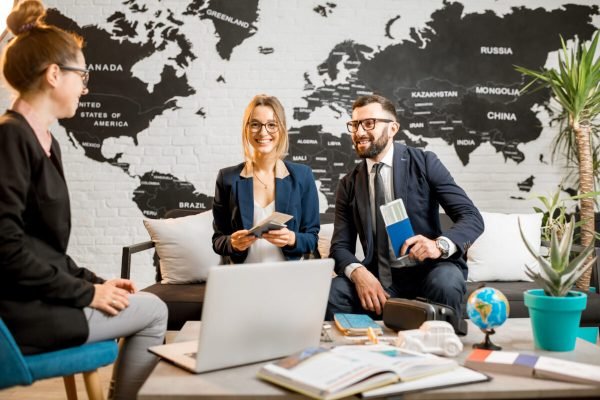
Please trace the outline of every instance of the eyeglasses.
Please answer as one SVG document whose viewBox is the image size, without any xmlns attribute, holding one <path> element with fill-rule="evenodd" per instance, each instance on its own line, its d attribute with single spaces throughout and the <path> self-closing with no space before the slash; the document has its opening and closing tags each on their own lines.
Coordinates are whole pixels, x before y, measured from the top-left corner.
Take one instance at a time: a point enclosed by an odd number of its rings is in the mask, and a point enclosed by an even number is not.
<svg viewBox="0 0 600 400">
<path fill-rule="evenodd" d="M 277 123 L 272 121 L 265 123 L 264 124 L 253 120 L 254 121 L 249 121 L 247 124 L 249 129 L 252 133 L 256 134 L 261 132 L 263 126 L 265 127 L 267 132 L 270 133 L 277 133 L 279 128 Z"/>
<path fill-rule="evenodd" d="M 81 76 L 84 88 L 87 88 L 88 82 L 89 82 L 90 72 L 89 70 L 85 68 L 66 66 L 62 65 L 58 65 L 58 67 L 62 70 L 76 72 L 81 72 L 80 76 Z"/>
<path fill-rule="evenodd" d="M 362 126 L 365 131 L 369 131 L 375 128 L 377 122 L 386 122 L 384 123 L 396 122 L 390 119 L 370 118 L 360 120 L 354 120 L 347 122 L 346 127 L 347 125 L 347 130 L 351 133 L 357 133 L 359 125 Z"/>
</svg>

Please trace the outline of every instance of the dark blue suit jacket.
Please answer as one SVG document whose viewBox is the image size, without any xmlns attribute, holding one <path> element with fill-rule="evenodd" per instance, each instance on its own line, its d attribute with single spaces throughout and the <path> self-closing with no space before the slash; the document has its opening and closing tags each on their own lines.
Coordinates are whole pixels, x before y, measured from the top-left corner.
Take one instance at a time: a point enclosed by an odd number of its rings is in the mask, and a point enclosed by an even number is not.
<svg viewBox="0 0 600 400">
<path fill-rule="evenodd" d="M 481 215 L 464 191 L 455 182 L 451 175 L 435 154 L 395 143 L 394 148 L 393 175 L 394 199 L 402 198 L 415 233 L 433 239 L 442 235 L 453 241 L 457 246 L 457 252 L 445 261 L 454 262 L 462 268 L 466 277 L 467 267 L 463 257 L 470 246 L 483 231 L 484 225 Z M 337 188 L 334 229 L 331 248 L 331 256 L 336 260 L 335 269 L 338 274 L 342 275 L 346 266 L 352 263 L 360 263 L 366 266 L 374 275 L 378 276 L 376 249 L 373 238 L 369 196 L 368 169 L 365 160 L 341 180 Z M 449 230 L 442 232 L 439 219 L 439 205 L 455 223 Z M 358 233 L 366 258 L 360 261 L 355 257 L 356 237 Z M 433 265 L 439 260 L 428 260 L 424 264 Z"/>
<path fill-rule="evenodd" d="M 290 174 L 282 179 L 276 177 L 275 190 L 275 211 L 291 214 L 294 218 L 287 222 L 287 227 L 296 233 L 296 243 L 295 247 L 285 246 L 281 249 L 288 260 L 298 259 L 303 255 L 314 251 L 316 247 L 320 228 L 318 195 L 312 170 L 306 165 L 283 161 Z M 239 252 L 234 251 L 231 245 L 230 236 L 233 232 L 244 229 L 250 229 L 253 225 L 254 206 L 253 189 L 253 178 L 240 176 L 246 163 L 241 164 L 220 170 L 217 178 L 213 208 L 214 223 L 213 248 L 216 253 L 229 258 L 235 263 L 243 263 L 249 251 Z"/>
</svg>

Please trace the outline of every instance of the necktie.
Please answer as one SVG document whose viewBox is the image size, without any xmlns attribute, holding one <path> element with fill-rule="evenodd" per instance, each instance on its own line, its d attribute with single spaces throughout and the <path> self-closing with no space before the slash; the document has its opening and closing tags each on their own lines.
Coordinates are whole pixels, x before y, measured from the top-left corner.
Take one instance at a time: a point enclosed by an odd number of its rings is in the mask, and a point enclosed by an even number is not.
<svg viewBox="0 0 600 400">
<path fill-rule="evenodd" d="M 375 232 L 375 241 L 377 250 L 378 266 L 379 279 L 385 289 L 392 285 L 392 279 L 390 265 L 389 241 L 385 225 L 380 208 L 380 206 L 385 204 L 385 188 L 382 176 L 381 175 L 381 168 L 383 167 L 383 163 L 376 163 L 373 168 L 375 172 L 374 183 L 374 190 L 375 194 L 374 199 L 376 227 Z"/>
</svg>

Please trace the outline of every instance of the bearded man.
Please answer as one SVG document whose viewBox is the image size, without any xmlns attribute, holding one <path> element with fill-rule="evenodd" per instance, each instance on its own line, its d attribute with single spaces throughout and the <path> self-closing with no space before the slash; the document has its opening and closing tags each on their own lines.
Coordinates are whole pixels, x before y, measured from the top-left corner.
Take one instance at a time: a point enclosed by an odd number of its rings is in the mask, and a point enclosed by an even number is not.
<svg viewBox="0 0 600 400">
<path fill-rule="evenodd" d="M 394 137 L 400 128 L 395 107 L 391 101 L 377 94 L 357 98 L 352 107 L 352 120 L 347 123 L 347 129 L 351 133 L 356 152 L 364 160 L 341 180 L 337 188 L 334 227 L 330 255 L 335 261 L 336 276 L 332 281 L 326 317 L 330 321 L 335 313 L 366 313 L 378 319 L 388 297 L 414 298 L 420 297 L 450 306 L 460 315 L 462 299 L 466 291 L 467 266 L 464 257 L 470 246 L 484 230 L 484 223 L 479 212 L 462 188 L 457 185 L 449 172 L 434 153 L 394 143 Z M 401 198 L 415 234 L 404 242 L 400 250 L 401 258 L 397 258 L 390 246 L 379 206 Z M 447 230 L 442 231 L 439 217 L 440 205 L 455 224 Z M 359 260 L 355 255 L 358 234 L 366 258 Z"/>
</svg>

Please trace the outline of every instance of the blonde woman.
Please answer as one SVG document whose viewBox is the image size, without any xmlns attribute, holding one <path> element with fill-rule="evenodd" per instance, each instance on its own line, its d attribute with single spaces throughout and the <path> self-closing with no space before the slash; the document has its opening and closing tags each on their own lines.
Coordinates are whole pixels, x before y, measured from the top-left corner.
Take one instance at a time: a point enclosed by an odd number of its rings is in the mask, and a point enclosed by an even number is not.
<svg viewBox="0 0 600 400">
<path fill-rule="evenodd" d="M 15 36 L 2 52 L 2 72 L 6 81 L 16 93 L 16 99 L 8 111 L 0 117 L 0 275 L 0 314 L 24 354 L 35 354 L 113 338 L 124 338 L 119 355 L 114 367 L 109 399 L 132 399 L 157 362 L 157 358 L 147 351 L 148 346 L 162 344 L 166 328 L 167 307 L 159 298 L 149 293 L 135 293 L 133 282 L 125 279 L 104 280 L 89 270 L 78 266 L 66 253 L 71 227 L 69 195 L 63 171 L 60 147 L 48 129 L 58 119 L 74 117 L 80 97 L 88 93 L 87 85 L 89 76 L 82 51 L 83 41 L 76 35 L 44 23 L 45 9 L 38 0 L 21 1 L 8 17 L 7 26 Z"/>
<path fill-rule="evenodd" d="M 303 254 L 312 252 L 316 248 L 319 229 L 319 206 L 316 186 L 311 168 L 307 166 L 283 160 L 288 150 L 288 135 L 284 110 L 278 99 L 274 96 L 258 95 L 251 100 L 245 111 L 242 123 L 242 137 L 245 159 L 243 163 L 220 170 L 217 178 L 213 208 L 214 223 L 213 246 L 215 252 L 225 257 L 232 263 L 244 263 L 289 260 L 300 259 Z M 248 229 L 275 211 L 282 212 L 294 216 L 283 229 L 268 231 L 260 239 L 249 233 Z"/>
</svg>

